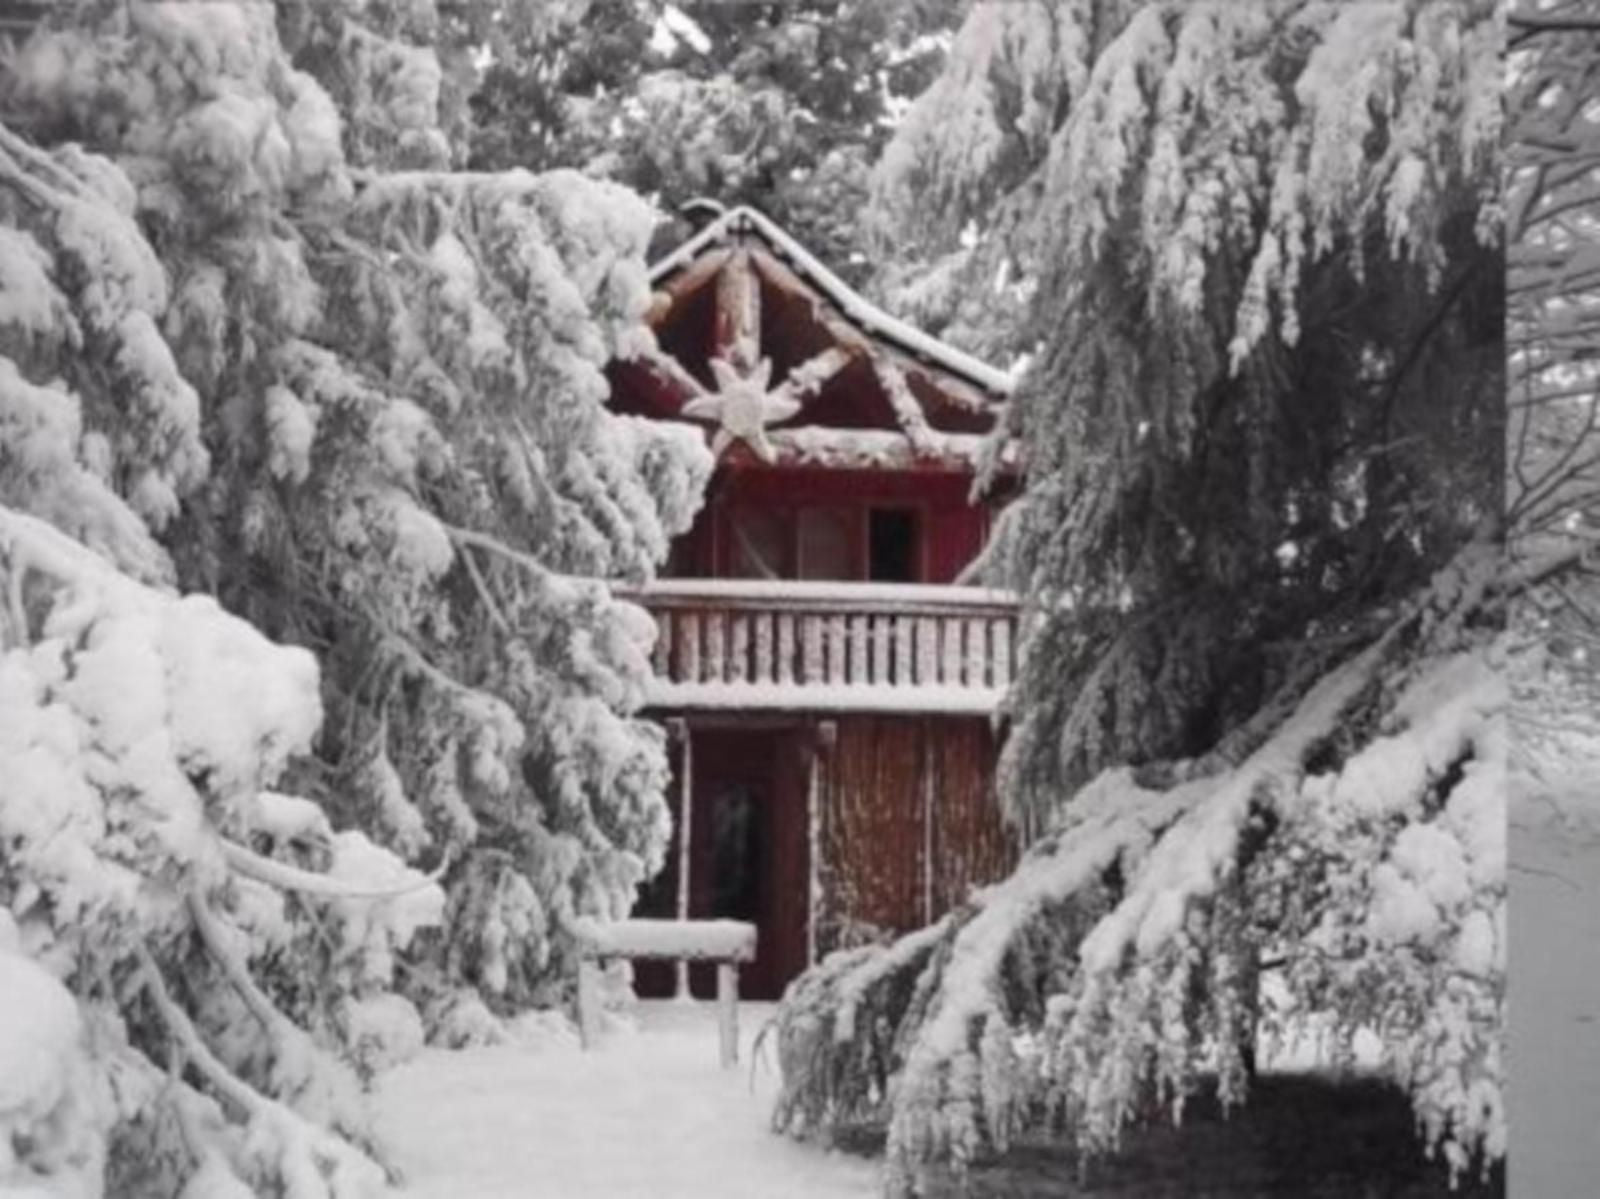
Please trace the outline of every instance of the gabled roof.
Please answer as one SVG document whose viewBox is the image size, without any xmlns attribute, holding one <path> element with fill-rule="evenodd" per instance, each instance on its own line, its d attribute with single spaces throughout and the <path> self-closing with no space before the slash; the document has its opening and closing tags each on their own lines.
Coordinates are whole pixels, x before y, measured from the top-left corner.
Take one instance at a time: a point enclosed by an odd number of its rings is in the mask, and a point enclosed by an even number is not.
<svg viewBox="0 0 1600 1199">
<path fill-rule="evenodd" d="M 754 237 L 832 303 L 846 320 L 870 336 L 894 344 L 918 360 L 962 379 L 998 399 L 1010 395 L 1014 382 L 1007 373 L 883 312 L 844 282 L 773 221 L 752 207 L 738 206 L 724 212 L 648 269 L 651 285 L 663 282 L 701 257 L 708 249 Z M 693 204 L 719 206 L 710 201 L 700 200 Z"/>
<path fill-rule="evenodd" d="M 982 438 L 996 427 L 1012 385 L 1007 374 L 890 316 L 858 294 L 771 220 L 747 206 L 725 211 L 709 200 L 693 203 L 716 214 L 711 222 L 648 269 L 654 297 L 648 318 L 654 336 L 611 365 L 613 397 L 619 409 L 658 419 L 708 422 L 713 452 L 732 460 L 877 470 L 938 469 L 974 472 Z"/>
</svg>

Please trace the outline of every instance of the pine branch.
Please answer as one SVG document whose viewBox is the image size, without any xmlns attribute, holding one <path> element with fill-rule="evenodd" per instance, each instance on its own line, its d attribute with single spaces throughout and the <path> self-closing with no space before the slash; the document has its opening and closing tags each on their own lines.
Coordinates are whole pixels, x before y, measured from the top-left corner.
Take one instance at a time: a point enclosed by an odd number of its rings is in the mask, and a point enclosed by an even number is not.
<svg viewBox="0 0 1600 1199">
<path fill-rule="evenodd" d="M 274 1038 L 288 1040 L 295 1034 L 305 1037 L 304 1033 L 278 1009 L 260 988 L 246 966 L 229 948 L 219 920 L 202 894 L 192 889 L 187 900 L 187 905 L 200 939 L 237 993 L 264 1029 Z"/>
<path fill-rule="evenodd" d="M 504 635 L 509 636 L 513 634 L 512 626 L 490 591 L 486 581 L 478 567 L 472 554 L 463 552 L 460 556 L 479 596 L 497 629 Z"/>
<path fill-rule="evenodd" d="M 516 549 L 490 535 L 457 526 L 441 521 L 441 525 L 452 540 L 487 551 L 515 564 L 565 599 L 597 598 L 605 592 L 604 584 L 590 578 L 566 574 L 553 570 L 528 553 Z"/>
<path fill-rule="evenodd" d="M 394 899 L 419 892 L 437 884 L 447 871 L 449 864 L 448 855 L 434 870 L 413 883 L 389 889 L 367 889 L 352 887 L 326 875 L 304 870 L 256 853 L 242 845 L 223 839 L 221 843 L 224 856 L 230 866 L 244 876 L 281 890 L 341 899 L 378 900 Z"/>
<path fill-rule="evenodd" d="M 1516 49 L 1534 38 L 1551 34 L 1570 33 L 1600 34 L 1600 18 L 1562 17 L 1546 17 L 1523 11 L 1510 13 L 1507 17 L 1507 27 L 1511 35 L 1508 40 L 1509 47 Z"/>
<path fill-rule="evenodd" d="M 323 1168 L 354 1183 L 364 1177 L 373 1184 L 383 1181 L 384 1169 L 360 1150 L 300 1116 L 283 1103 L 260 1092 L 233 1073 L 204 1042 L 185 1011 L 172 998 L 157 963 L 146 945 L 140 942 L 135 951 L 143 986 L 164 1026 L 184 1056 L 216 1090 L 251 1121 L 258 1119 L 277 1127 L 286 1147 L 303 1144 L 321 1173 Z M 287 1163 L 278 1162 L 278 1169 L 287 1173 Z"/>
</svg>

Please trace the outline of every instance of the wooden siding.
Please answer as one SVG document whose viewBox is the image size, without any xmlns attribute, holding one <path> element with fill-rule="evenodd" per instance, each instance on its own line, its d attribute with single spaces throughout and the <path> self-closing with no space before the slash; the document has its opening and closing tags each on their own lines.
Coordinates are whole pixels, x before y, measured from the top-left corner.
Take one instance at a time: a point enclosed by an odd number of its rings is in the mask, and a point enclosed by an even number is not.
<svg viewBox="0 0 1600 1199">
<path fill-rule="evenodd" d="M 822 823 L 822 903 L 819 915 L 818 946 L 822 954 L 839 945 L 861 943 L 884 931 L 904 931 L 922 924 L 925 827 L 920 783 L 923 776 L 923 729 L 920 721 L 859 717 L 840 721 L 827 775 Z"/>
<path fill-rule="evenodd" d="M 995 735 L 986 720 L 970 718 L 848 715 L 829 722 L 800 717 L 758 727 L 728 721 L 692 728 L 694 780 L 690 915 L 697 918 L 733 917 L 751 920 L 759 929 L 757 960 L 741 973 L 741 996 L 748 999 L 773 999 L 805 968 L 813 948 L 819 958 L 832 950 L 919 928 L 965 900 L 971 888 L 1004 878 L 1016 861 L 1015 841 L 1002 824 L 994 793 Z M 745 865 L 760 876 L 746 908 L 735 910 L 718 903 L 716 878 L 728 865 L 718 862 L 718 805 L 740 789 L 753 798 L 758 838 Z M 635 915 L 665 917 L 675 914 L 677 840 L 675 834 L 666 873 L 645 890 Z M 643 962 L 635 967 L 638 993 L 653 996 L 671 994 L 672 967 Z M 817 924 L 814 947 L 811 934 L 811 797 L 817 805 Z M 702 999 L 715 993 L 711 968 L 696 966 L 690 970 L 691 990 Z M 669 799 L 677 825 L 677 777 Z M 674 754 L 674 774 L 682 770 L 680 752 Z"/>
<path fill-rule="evenodd" d="M 998 751 L 994 732 L 985 721 L 929 721 L 934 752 L 931 756 L 933 794 L 931 904 L 934 917 L 964 902 L 972 888 L 993 882 L 1009 873 L 1016 861 L 1015 837 L 1007 831 L 1000 815 L 994 772 Z"/>
<path fill-rule="evenodd" d="M 825 759 L 821 797 L 821 899 L 817 935 L 818 955 L 886 933 L 902 933 L 922 927 L 965 899 L 971 887 L 1001 879 L 1016 863 L 1015 841 L 1001 820 L 994 792 L 995 737 L 987 721 L 967 718 L 850 716 L 839 720 L 836 744 Z"/>
</svg>

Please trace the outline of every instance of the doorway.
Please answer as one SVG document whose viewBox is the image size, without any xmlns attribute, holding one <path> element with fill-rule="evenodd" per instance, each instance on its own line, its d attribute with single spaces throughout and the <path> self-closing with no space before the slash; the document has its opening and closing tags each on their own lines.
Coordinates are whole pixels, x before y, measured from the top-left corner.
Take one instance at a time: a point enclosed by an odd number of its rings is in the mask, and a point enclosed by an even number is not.
<svg viewBox="0 0 1600 1199">
<path fill-rule="evenodd" d="M 809 821 L 807 811 L 808 758 L 799 726 L 690 728 L 693 785 L 690 805 L 689 915 L 695 919 L 735 919 L 755 924 L 758 933 L 757 958 L 740 969 L 740 996 L 749 1000 L 773 1000 L 807 964 L 809 905 Z M 674 754 L 674 778 L 669 797 L 674 827 L 666 871 L 642 892 L 634 914 L 667 919 L 676 915 L 683 754 Z M 634 989 L 642 998 L 672 995 L 674 967 L 665 963 L 637 963 Z M 691 994 L 700 999 L 715 997 L 715 966 L 694 964 L 689 972 Z"/>
</svg>

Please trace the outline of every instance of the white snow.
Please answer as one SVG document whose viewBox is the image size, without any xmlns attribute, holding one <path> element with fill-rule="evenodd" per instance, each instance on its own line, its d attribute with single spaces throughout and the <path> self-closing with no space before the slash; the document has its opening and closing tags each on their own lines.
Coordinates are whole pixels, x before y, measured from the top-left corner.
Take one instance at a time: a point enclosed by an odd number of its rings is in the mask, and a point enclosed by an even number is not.
<svg viewBox="0 0 1600 1199">
<path fill-rule="evenodd" d="M 756 930 L 754 925 L 736 920 L 709 920 L 687 921 L 663 919 L 636 919 L 607 922 L 585 919 L 576 922 L 576 930 L 597 955 L 639 958 L 676 958 L 752 960 L 755 952 Z"/>
<path fill-rule="evenodd" d="M 923 712 L 956 715 L 987 715 L 996 711 L 1006 695 L 1006 688 L 916 684 L 710 683 L 682 683 L 653 680 L 646 688 L 647 704 L 667 708 L 732 710 L 801 710 L 839 712 Z"/>
<path fill-rule="evenodd" d="M 821 426 L 807 426 L 770 430 L 767 436 L 781 461 L 845 468 L 874 467 L 897 469 L 931 461 L 974 469 L 990 441 L 988 435 L 945 432 L 924 426 L 915 438 L 904 431 L 883 429 L 840 429 Z M 1008 440 L 1000 447 L 999 460 L 1003 466 L 1015 466 L 1020 458 L 1020 444 Z"/>
<path fill-rule="evenodd" d="M 1510 988 L 1508 1122 L 1513 1130 L 1513 1155 L 1507 1171 L 1513 1195 L 1574 1196 L 1591 1193 L 1600 1174 L 1600 1090 L 1600 956 L 1600 820 L 1600 784 L 1589 782 L 1573 782 L 1549 795 L 1514 794 L 1511 818 Z"/>
<path fill-rule="evenodd" d="M 378 1127 L 408 1181 L 401 1195 L 411 1199 L 825 1199 L 878 1195 L 878 1162 L 803 1146 L 769 1130 L 766 1119 L 777 1087 L 774 1047 L 769 1043 L 752 1065 L 752 1046 L 772 1006 L 744 1003 L 740 1069 L 718 1068 L 715 1006 L 666 1002 L 640 1004 L 637 1030 L 618 1028 L 587 1053 L 569 1042 L 450 1051 L 433 1049 L 380 1079 Z"/>
<path fill-rule="evenodd" d="M 1017 594 L 1008 590 L 935 584 L 867 583 L 844 581 L 784 580 L 723 578 L 713 579 L 699 578 L 677 579 L 663 578 L 634 589 L 615 587 L 619 594 L 632 594 L 648 600 L 679 598 L 694 599 L 709 597 L 722 599 L 765 600 L 788 602 L 819 601 L 836 605 L 876 604 L 918 606 L 930 604 L 960 606 L 1015 608 L 1019 601 Z"/>
<path fill-rule="evenodd" d="M 65 986 L 39 965 L 17 951 L 16 928 L 5 909 L 0 907 L 0 1196 L 98 1195 L 94 1180 L 104 1150 L 96 1120 L 85 1109 L 94 1096 L 95 1082 L 82 1047 L 82 1028 L 77 1004 Z"/>
<path fill-rule="evenodd" d="M 311 471 L 311 452 L 317 424 L 317 412 L 303 403 L 290 388 L 275 384 L 266 389 L 264 400 L 269 452 L 269 470 L 276 479 L 288 478 L 297 484 L 305 482 Z"/>
</svg>

